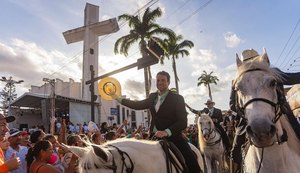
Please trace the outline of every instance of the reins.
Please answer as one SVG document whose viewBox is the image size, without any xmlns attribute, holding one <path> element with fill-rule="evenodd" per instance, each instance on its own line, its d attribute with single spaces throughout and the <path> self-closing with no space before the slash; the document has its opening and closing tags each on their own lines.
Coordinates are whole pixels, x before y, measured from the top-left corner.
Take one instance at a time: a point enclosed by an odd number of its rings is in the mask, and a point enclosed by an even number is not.
<svg viewBox="0 0 300 173">
<path fill-rule="evenodd" d="M 221 139 L 221 135 L 220 135 L 218 140 L 212 142 L 204 141 L 205 142 L 207 146 L 212 146 L 217 144 L 221 142 L 222 138 Z M 213 132 L 215 135 L 212 137 L 208 139 L 214 139 L 216 136 L 216 132 L 215 129 L 211 129 L 209 130 L 209 134 L 210 136 Z"/>
<path fill-rule="evenodd" d="M 125 152 L 121 150 L 117 147 L 113 145 L 106 145 L 109 147 L 115 148 L 117 150 L 121 157 L 122 164 L 122 168 L 121 173 L 123 173 L 124 169 L 125 166 L 126 173 L 132 173 L 134 169 L 134 165 L 132 160 L 128 154 L 128 153 Z M 111 169 L 115 172 L 113 173 L 116 173 L 117 169 L 117 167 L 115 163 L 115 159 L 113 157 L 113 165 L 110 167 L 106 167 Z M 125 156 L 129 159 L 130 163 L 130 165 L 127 165 L 125 161 Z M 109 150 L 110 152 L 112 151 L 110 150 Z"/>
</svg>

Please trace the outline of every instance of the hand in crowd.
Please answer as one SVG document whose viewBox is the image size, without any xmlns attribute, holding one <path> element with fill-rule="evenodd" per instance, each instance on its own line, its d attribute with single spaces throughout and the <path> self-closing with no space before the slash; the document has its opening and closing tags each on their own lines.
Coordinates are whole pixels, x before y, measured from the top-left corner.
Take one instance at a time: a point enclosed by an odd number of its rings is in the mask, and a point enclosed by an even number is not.
<svg viewBox="0 0 300 173">
<path fill-rule="evenodd" d="M 20 162 L 20 158 L 18 157 L 16 157 L 16 153 L 14 153 L 10 159 L 5 162 L 5 163 L 8 167 L 10 171 L 14 170 L 19 168 L 21 163 Z"/>
<path fill-rule="evenodd" d="M 127 119 L 126 118 L 123 122 L 123 124 L 125 127 L 128 123 Z"/>
<path fill-rule="evenodd" d="M 70 164 L 75 164 L 75 166 L 79 158 L 79 156 L 72 152 L 72 156 L 71 159 Z"/>
</svg>

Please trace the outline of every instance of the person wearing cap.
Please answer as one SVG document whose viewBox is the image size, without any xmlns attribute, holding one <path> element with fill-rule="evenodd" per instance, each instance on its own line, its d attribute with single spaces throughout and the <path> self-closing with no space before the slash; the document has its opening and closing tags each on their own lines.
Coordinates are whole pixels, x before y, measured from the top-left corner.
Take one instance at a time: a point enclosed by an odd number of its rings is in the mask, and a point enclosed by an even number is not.
<svg viewBox="0 0 300 173">
<path fill-rule="evenodd" d="M 0 173 L 6 173 L 8 172 L 16 169 L 19 168 L 20 164 L 20 159 L 14 155 L 12 157 L 5 161 L 4 153 L 3 152 L 1 148 L 0 149 Z M 5 139 L 5 135 L 9 130 L 7 122 L 8 123 L 13 122 L 15 119 L 15 117 L 11 116 L 6 117 L 2 114 L 0 114 L 0 141 L 2 141 Z"/>
<path fill-rule="evenodd" d="M 215 126 L 220 134 L 222 138 L 222 141 L 225 147 L 225 149 L 226 155 L 230 153 L 230 145 L 228 137 L 222 126 L 221 127 L 220 123 L 223 122 L 223 118 L 222 111 L 219 109 L 214 107 L 215 103 L 215 102 L 210 99 L 208 99 L 205 104 L 206 106 L 207 107 L 202 110 L 198 110 L 192 109 L 192 108 L 188 106 L 189 110 L 193 113 L 199 115 L 200 115 L 203 113 L 208 114 L 214 122 Z"/>
<path fill-rule="evenodd" d="M 14 173 L 25 173 L 27 170 L 27 166 L 25 158 L 27 154 L 28 150 L 28 148 L 20 145 L 21 139 L 21 134 L 19 130 L 15 128 L 13 128 L 9 130 L 9 135 L 8 140 L 10 144 L 9 148 L 8 149 L 5 154 L 5 158 L 7 159 L 11 158 L 14 154 L 18 157 L 20 158 L 21 166 L 17 169 L 9 172 Z"/>
<path fill-rule="evenodd" d="M 176 147 L 180 150 L 186 162 L 188 171 L 190 173 L 198 173 L 202 171 L 199 166 L 196 158 L 188 143 L 185 139 L 182 134 L 183 130 L 187 127 L 187 111 L 186 113 L 184 98 L 180 95 L 170 91 L 169 89 L 170 79 L 170 75 L 164 71 L 159 71 L 156 76 L 156 84 L 158 91 L 150 94 L 149 97 L 144 100 L 138 101 L 133 101 L 129 99 L 125 99 L 118 97 L 117 100 L 119 102 L 123 105 L 133 109 L 140 110 L 149 109 L 151 113 L 150 136 L 154 136 L 157 138 L 163 138 L 174 143 Z"/>
<path fill-rule="evenodd" d="M 29 142 L 30 137 L 30 133 L 26 131 L 22 131 L 20 132 L 21 138 L 21 140 L 20 145 L 23 146 L 27 147 L 28 148 L 32 147 L 32 145 L 30 141 Z"/>
<path fill-rule="evenodd" d="M 239 112 L 236 106 L 236 92 L 234 86 L 232 86 L 230 97 L 229 105 L 231 110 L 235 111 L 237 114 L 236 116 L 238 120 L 235 131 L 236 130 L 234 139 L 231 152 L 231 160 L 233 167 L 233 172 L 239 172 L 242 168 L 242 146 L 246 141 L 246 135 L 245 130 L 247 126 L 247 121 L 243 117 L 242 112 Z M 287 115 L 287 117 L 293 128 L 299 140 L 300 140 L 300 127 L 297 123 L 296 119 L 286 99 L 284 92 L 284 85 L 292 85 L 300 83 L 300 72 L 294 73 L 288 73 L 284 72 L 277 68 L 273 67 L 273 69 L 277 71 L 281 78 L 281 81 L 277 81 L 277 88 L 276 88 L 278 95 L 278 102 L 282 104 L 280 104 L 280 108 L 283 113 Z M 256 60 L 264 55 L 269 60 L 268 56 L 264 48 L 262 55 L 259 55 L 257 51 L 253 49 L 247 49 L 242 52 L 242 62 L 247 62 L 251 63 L 251 62 Z M 240 57 L 236 54 L 237 58 Z"/>
</svg>

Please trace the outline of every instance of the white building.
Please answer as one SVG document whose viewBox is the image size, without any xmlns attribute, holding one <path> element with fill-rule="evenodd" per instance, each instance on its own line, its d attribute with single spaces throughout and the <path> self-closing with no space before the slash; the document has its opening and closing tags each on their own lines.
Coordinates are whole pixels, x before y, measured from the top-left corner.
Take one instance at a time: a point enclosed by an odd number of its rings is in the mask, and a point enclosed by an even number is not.
<svg viewBox="0 0 300 173">
<path fill-rule="evenodd" d="M 51 106 L 50 102 L 52 97 L 51 92 L 52 87 L 50 83 L 46 83 L 41 86 L 31 86 L 31 89 L 15 100 L 11 103 L 16 120 L 13 125 L 14 127 L 21 128 L 29 128 L 35 125 L 44 125 L 47 131 L 49 130 L 51 111 Z M 55 110 L 57 119 L 63 115 L 68 115 L 69 120 L 74 124 L 88 122 L 91 120 L 91 105 L 89 101 L 83 100 L 81 98 L 81 83 L 71 79 L 67 82 L 65 82 L 60 79 L 55 79 Z M 108 101 L 101 99 L 101 103 L 97 100 L 95 104 L 95 123 L 100 124 L 106 121 L 110 126 L 114 123 L 120 125 L 126 118 L 129 122 L 131 127 L 137 127 L 140 125 L 146 126 L 147 122 L 146 111 L 138 111 L 122 106 L 116 100 Z"/>
</svg>

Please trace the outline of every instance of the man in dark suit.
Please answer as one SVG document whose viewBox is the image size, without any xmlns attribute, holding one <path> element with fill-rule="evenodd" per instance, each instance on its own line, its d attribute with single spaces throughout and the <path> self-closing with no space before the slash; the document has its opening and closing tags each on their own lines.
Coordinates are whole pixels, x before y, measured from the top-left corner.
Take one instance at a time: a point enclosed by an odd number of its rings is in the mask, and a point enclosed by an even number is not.
<svg viewBox="0 0 300 173">
<path fill-rule="evenodd" d="M 224 118 L 223 122 L 223 126 L 225 130 L 227 133 L 228 135 L 228 131 L 229 131 L 234 128 L 236 119 L 236 117 L 233 113 L 231 109 L 230 109 L 226 112 L 226 116 Z"/>
<path fill-rule="evenodd" d="M 126 99 L 117 98 L 118 102 L 119 102 L 123 105 L 137 110 L 150 109 L 151 117 L 150 134 L 154 134 L 158 138 L 165 138 L 170 141 L 174 143 L 176 147 L 180 150 L 185 160 L 190 173 L 197 173 L 202 172 L 198 164 L 197 159 L 190 147 L 187 141 L 182 137 L 182 132 L 187 126 L 187 111 L 186 113 L 184 98 L 180 95 L 170 91 L 169 89 L 170 79 L 170 75 L 164 71 L 160 71 L 156 76 L 156 83 L 158 91 L 149 95 L 149 97 L 144 100 L 138 101 L 133 101 Z"/>
<path fill-rule="evenodd" d="M 220 109 L 214 107 L 215 104 L 216 103 L 211 100 L 209 98 L 205 104 L 207 107 L 208 108 L 204 108 L 201 112 L 201 113 L 205 113 L 209 115 L 216 124 L 220 124 L 223 120 L 222 115 L 222 113 Z"/>
<path fill-rule="evenodd" d="M 226 116 L 224 118 L 223 122 L 223 126 L 226 132 L 230 142 L 230 146 L 232 146 L 233 139 L 234 137 L 235 130 L 235 126 L 237 119 L 236 121 L 236 117 L 233 113 L 231 109 L 230 109 L 226 112 Z"/>
</svg>

